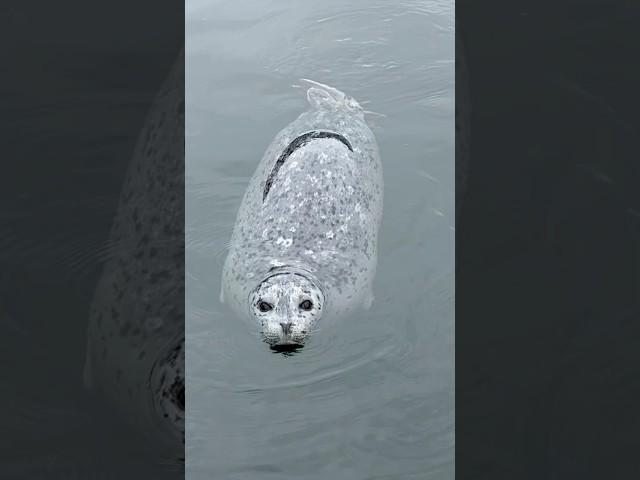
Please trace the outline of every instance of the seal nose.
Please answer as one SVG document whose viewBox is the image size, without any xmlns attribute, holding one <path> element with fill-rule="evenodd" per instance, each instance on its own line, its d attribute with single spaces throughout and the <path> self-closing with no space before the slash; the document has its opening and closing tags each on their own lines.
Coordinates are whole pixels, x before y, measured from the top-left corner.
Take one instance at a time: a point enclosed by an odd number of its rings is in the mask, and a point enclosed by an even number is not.
<svg viewBox="0 0 640 480">
<path fill-rule="evenodd" d="M 289 335 L 291 332 L 291 324 L 290 322 L 286 323 L 282 322 L 284 323 L 280 323 L 281 328 L 282 328 L 284 336 L 285 335 Z"/>
</svg>

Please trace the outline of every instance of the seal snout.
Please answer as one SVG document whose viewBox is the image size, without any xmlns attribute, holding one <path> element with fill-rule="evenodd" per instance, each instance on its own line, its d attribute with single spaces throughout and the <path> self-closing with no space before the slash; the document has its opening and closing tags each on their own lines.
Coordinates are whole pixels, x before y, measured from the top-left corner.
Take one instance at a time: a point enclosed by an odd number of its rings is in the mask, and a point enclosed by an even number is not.
<svg viewBox="0 0 640 480">
<path fill-rule="evenodd" d="M 281 322 L 280 325 L 282 329 L 284 337 L 285 336 L 289 336 L 291 333 L 291 329 L 292 323 L 290 322 Z"/>
</svg>

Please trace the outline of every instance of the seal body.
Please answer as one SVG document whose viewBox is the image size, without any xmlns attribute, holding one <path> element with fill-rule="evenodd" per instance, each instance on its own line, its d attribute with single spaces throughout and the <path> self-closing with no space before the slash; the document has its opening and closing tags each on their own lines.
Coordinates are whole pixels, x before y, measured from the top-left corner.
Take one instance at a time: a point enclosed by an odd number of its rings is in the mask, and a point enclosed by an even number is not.
<svg viewBox="0 0 640 480">
<path fill-rule="evenodd" d="M 382 216 L 383 196 L 383 182 L 382 167 L 374 135 L 366 123 L 363 111 L 356 101 L 328 86 L 312 82 L 314 86 L 306 92 L 311 108 L 278 133 L 268 148 L 250 181 L 238 213 L 223 271 L 221 300 L 231 306 L 240 316 L 260 319 L 252 303 L 252 293 L 261 288 L 268 290 L 269 282 L 275 282 L 275 276 L 306 279 L 308 286 L 300 284 L 295 287 L 310 295 L 309 300 L 322 300 L 322 318 L 338 318 L 358 307 L 368 308 L 373 300 L 372 285 L 377 263 L 377 238 Z M 292 299 L 281 314 L 291 317 L 296 307 Z M 314 288 L 319 289 L 314 298 Z"/>
<path fill-rule="evenodd" d="M 105 264 L 92 301 L 88 330 L 84 382 L 87 387 L 106 397 L 144 431 L 164 440 L 170 448 L 181 451 L 184 440 L 184 161 L 184 52 L 182 52 L 155 100 L 144 125 L 127 172 L 109 242 L 109 257 Z"/>
</svg>

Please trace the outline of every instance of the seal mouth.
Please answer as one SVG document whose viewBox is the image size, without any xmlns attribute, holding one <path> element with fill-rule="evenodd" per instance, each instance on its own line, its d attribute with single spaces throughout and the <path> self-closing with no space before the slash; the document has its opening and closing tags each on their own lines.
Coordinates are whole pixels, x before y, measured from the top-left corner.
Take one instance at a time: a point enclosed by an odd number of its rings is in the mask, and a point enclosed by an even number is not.
<svg viewBox="0 0 640 480">
<path fill-rule="evenodd" d="M 304 344 L 298 343 L 280 343 L 276 344 L 269 345 L 270 350 L 271 350 L 275 353 L 282 354 L 286 356 L 290 356 L 304 348 Z"/>
</svg>

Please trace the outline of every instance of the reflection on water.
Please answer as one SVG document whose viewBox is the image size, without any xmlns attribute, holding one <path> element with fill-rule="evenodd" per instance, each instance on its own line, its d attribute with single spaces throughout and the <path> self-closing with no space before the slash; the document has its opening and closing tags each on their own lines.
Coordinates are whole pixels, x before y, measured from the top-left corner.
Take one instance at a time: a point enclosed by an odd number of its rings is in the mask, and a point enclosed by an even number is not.
<svg viewBox="0 0 640 480">
<path fill-rule="evenodd" d="M 113 222 L 125 171 L 130 162 L 133 139 L 125 136 L 139 130 L 149 105 L 149 98 L 144 94 L 83 96 L 74 91 L 56 96 L 62 106 L 58 109 L 41 107 L 42 98 L 19 99 L 25 103 L 13 127 L 22 135 L 30 135 L 28 147 L 18 151 L 9 150 L 8 157 L 19 160 L 11 178 L 4 177 L 0 230 L 0 328 L 1 335 L 0 362 L 6 366 L 0 393 L 2 415 L 0 448 L 3 478 L 121 478 L 175 478 L 183 473 L 183 466 L 167 456 L 158 457 L 159 437 L 131 428 L 129 404 L 118 413 L 101 396 L 91 397 L 83 387 L 82 380 L 89 304 L 103 265 L 126 245 L 109 238 L 109 229 Z M 126 102 L 116 110 L 125 118 L 120 126 L 109 125 L 106 119 L 115 99 Z M 123 75 L 117 66 L 98 56 L 92 60 L 118 75 Z M 87 117 L 106 122 L 103 129 L 82 122 Z M 24 117 L 35 117 L 38 128 L 22 124 Z M 59 124 L 56 117 L 62 114 L 67 123 Z M 157 67 L 166 76 L 167 64 Z M 63 65 L 78 60 L 72 55 Z M 79 89 L 72 76 L 68 82 Z"/>
<path fill-rule="evenodd" d="M 91 303 L 87 333 L 85 366 L 83 372 L 84 386 L 107 398 L 125 414 L 129 422 L 135 425 L 152 440 L 162 440 L 163 451 L 157 455 L 177 461 L 183 458 L 182 440 L 184 436 L 184 219 L 184 169 L 184 57 L 181 53 L 159 92 L 145 122 L 125 178 L 110 236 L 113 252 L 105 264 Z"/>
<path fill-rule="evenodd" d="M 187 4 L 186 87 L 186 320 L 187 368 L 186 470 L 188 478 L 341 478 L 453 478 L 454 443 L 454 64 L 453 2 L 404 1 L 399 3 L 361 0 L 350 3 L 266 2 L 192 1 Z M 385 211 L 380 234 L 378 271 L 374 287 L 375 301 L 370 310 L 322 327 L 303 348 L 287 356 L 265 350 L 255 326 L 240 320 L 218 302 L 221 271 L 236 214 L 249 179 L 273 136 L 308 107 L 300 79 L 309 77 L 340 89 L 379 115 L 367 115 L 379 145 L 385 176 Z"/>
</svg>

